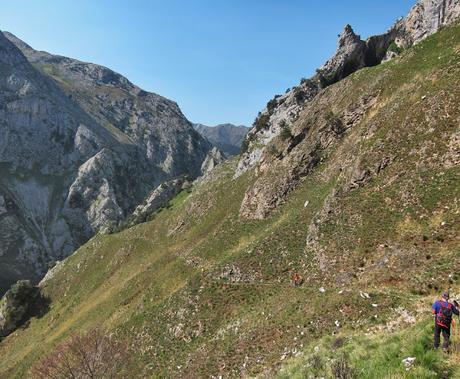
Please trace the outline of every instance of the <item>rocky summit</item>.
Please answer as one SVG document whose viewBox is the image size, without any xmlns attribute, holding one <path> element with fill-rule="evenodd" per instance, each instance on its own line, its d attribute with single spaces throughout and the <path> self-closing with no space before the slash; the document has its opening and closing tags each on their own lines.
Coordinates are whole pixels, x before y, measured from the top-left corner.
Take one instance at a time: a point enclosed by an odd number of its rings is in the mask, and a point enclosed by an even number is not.
<svg viewBox="0 0 460 379">
<path fill-rule="evenodd" d="M 243 126 L 238 126 L 231 124 L 220 124 L 212 127 L 201 124 L 194 124 L 194 128 L 223 153 L 229 156 L 233 156 L 240 153 L 242 143 L 250 129 Z"/>
<path fill-rule="evenodd" d="M 324 88 L 341 80 L 356 71 L 365 67 L 371 67 L 398 55 L 404 49 L 418 43 L 444 26 L 449 25 L 456 21 L 460 15 L 460 3 L 455 0 L 419 0 L 410 11 L 406 17 L 399 20 L 384 34 L 370 37 L 364 42 L 354 31 L 351 25 L 346 25 L 343 32 L 339 36 L 337 51 L 318 71 L 311 79 L 302 79 L 300 84 L 292 88 L 283 95 L 277 95 L 267 103 L 267 107 L 260 112 L 254 123 L 243 144 L 243 152 L 236 174 L 237 177 L 261 160 L 263 149 L 271 140 L 282 132 L 287 130 L 303 108 L 309 102 Z"/>
<path fill-rule="evenodd" d="M 175 103 L 156 94 L 145 92 L 120 75 L 104 67 L 42 52 L 36 51 L 10 33 L 0 33 L 0 270 L 0 292 L 4 292 L 17 279 L 30 279 L 37 282 L 54 261 L 62 260 L 99 231 L 108 230 L 125 219 L 163 182 L 187 176 L 191 179 L 201 176 L 203 162 L 208 166 L 214 161 L 211 144 L 197 133 Z"/>
</svg>

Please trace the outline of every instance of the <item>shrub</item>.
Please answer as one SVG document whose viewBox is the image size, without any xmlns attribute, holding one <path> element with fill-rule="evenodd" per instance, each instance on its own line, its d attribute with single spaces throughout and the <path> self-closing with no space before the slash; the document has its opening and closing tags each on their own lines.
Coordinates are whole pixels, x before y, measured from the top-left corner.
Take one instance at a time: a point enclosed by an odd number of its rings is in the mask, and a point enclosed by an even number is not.
<svg viewBox="0 0 460 379">
<path fill-rule="evenodd" d="M 331 365 L 332 374 L 335 379 L 352 379 L 356 377 L 355 371 L 354 369 L 350 367 L 347 356 L 343 353 L 340 357 L 333 361 Z"/>
<path fill-rule="evenodd" d="M 247 152 L 249 147 L 250 142 L 249 138 L 245 138 L 242 143 L 240 149 L 240 154 L 243 154 Z"/>
<path fill-rule="evenodd" d="M 130 361 L 130 354 L 127 342 L 121 342 L 112 337 L 108 336 L 98 329 L 94 329 L 82 335 L 79 334 L 75 335 L 65 342 L 57 346 L 54 352 L 37 363 L 32 369 L 32 377 L 39 379 L 69 378 L 80 379 L 86 378 L 90 379 L 95 378 L 101 379 L 110 378 L 124 378 L 129 377 L 128 369 Z"/>
<path fill-rule="evenodd" d="M 309 360 L 309 364 L 315 372 L 319 372 L 324 370 L 324 363 L 320 355 L 316 354 L 312 356 L 311 356 Z"/>
<path fill-rule="evenodd" d="M 394 40 L 390 45 L 388 49 L 388 51 L 393 52 L 399 55 L 400 54 L 402 53 L 403 49 L 398 46 Z"/>
<path fill-rule="evenodd" d="M 297 103 L 301 103 L 304 102 L 306 94 L 300 87 L 295 87 L 294 92 L 294 97 Z"/>
<path fill-rule="evenodd" d="M 270 120 L 270 115 L 268 114 L 263 114 L 259 113 L 259 114 L 255 121 L 253 125 L 256 131 L 257 132 L 261 130 L 266 129 L 268 128 L 269 118 Z"/>
<path fill-rule="evenodd" d="M 271 100 L 267 103 L 267 109 L 269 114 L 271 115 L 277 107 L 278 103 L 277 97 L 275 95 L 275 98 Z"/>
<path fill-rule="evenodd" d="M 285 120 L 283 120 L 280 125 L 281 128 L 280 137 L 283 141 L 285 141 L 291 138 L 292 138 L 292 134 L 290 126 L 289 126 Z"/>
<path fill-rule="evenodd" d="M 337 82 L 336 74 L 332 72 L 333 73 L 327 73 L 323 70 L 317 68 L 316 72 L 319 82 L 321 88 L 325 88 Z"/>
<path fill-rule="evenodd" d="M 312 79 L 302 78 L 300 82 L 302 84 L 300 85 L 312 86 L 314 85 L 314 81 Z"/>
<path fill-rule="evenodd" d="M 269 154 L 276 157 L 277 156 L 281 153 L 280 152 L 274 145 L 269 145 L 267 149 L 268 154 Z"/>
<path fill-rule="evenodd" d="M 14 284 L 6 293 L 0 302 L 0 336 L 6 336 L 23 325 L 32 317 L 40 317 L 48 310 L 49 300 L 42 296 L 39 289 L 31 284 L 29 280 L 21 280 Z"/>
</svg>

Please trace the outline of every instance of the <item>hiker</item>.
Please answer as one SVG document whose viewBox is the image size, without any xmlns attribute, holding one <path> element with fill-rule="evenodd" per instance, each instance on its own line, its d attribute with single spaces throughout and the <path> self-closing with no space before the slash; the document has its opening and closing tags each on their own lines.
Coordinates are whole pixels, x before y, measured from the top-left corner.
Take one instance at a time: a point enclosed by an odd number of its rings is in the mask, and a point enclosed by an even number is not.
<svg viewBox="0 0 460 379">
<path fill-rule="evenodd" d="M 434 348 L 437 349 L 440 344 L 440 335 L 442 332 L 443 338 L 443 352 L 448 353 L 449 351 L 450 328 L 451 326 L 453 315 L 459 315 L 458 304 L 454 299 L 454 303 L 449 302 L 449 292 L 443 292 L 441 296 L 441 300 L 438 300 L 433 304 L 432 309 L 435 318 L 434 341 Z"/>
</svg>

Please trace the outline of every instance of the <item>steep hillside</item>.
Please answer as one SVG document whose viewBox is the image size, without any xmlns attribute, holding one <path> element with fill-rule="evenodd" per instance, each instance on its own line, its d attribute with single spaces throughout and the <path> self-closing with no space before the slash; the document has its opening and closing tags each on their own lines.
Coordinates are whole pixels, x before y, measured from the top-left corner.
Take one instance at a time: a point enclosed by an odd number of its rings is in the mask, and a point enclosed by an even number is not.
<svg viewBox="0 0 460 379">
<path fill-rule="evenodd" d="M 211 127 L 201 124 L 194 124 L 195 129 L 221 151 L 227 155 L 231 156 L 239 154 L 243 140 L 244 140 L 250 128 L 243 126 L 238 126 L 231 124 L 222 124 Z"/>
<path fill-rule="evenodd" d="M 267 103 L 266 108 L 260 112 L 242 145 L 242 155 L 235 175 L 238 176 L 258 163 L 267 144 L 277 136 L 288 133 L 292 122 L 298 118 L 299 114 L 310 101 L 323 89 L 339 81 L 353 73 L 365 67 L 371 67 L 398 56 L 405 49 L 421 41 L 441 28 L 451 24 L 460 17 L 460 3 L 456 0 L 418 0 L 407 16 L 397 21 L 386 33 L 370 37 L 364 41 L 356 34 L 350 25 L 346 25 L 344 31 L 340 34 L 336 54 L 317 70 L 315 75 L 309 79 L 303 78 L 299 85 L 295 86 L 282 95 L 277 95 Z"/>
<path fill-rule="evenodd" d="M 190 191 L 183 191 L 150 221 L 117 234 L 96 236 L 50 273 L 40 287 L 51 303 L 49 312 L 4 339 L 0 344 L 0 377 L 25 378 L 31 367 L 73 334 L 99 327 L 130 343 L 132 377 L 181 377 L 185 378 L 220 377 L 303 377 L 317 360 L 308 358 L 317 351 L 326 376 L 335 360 L 334 351 L 351 353 L 348 363 L 359 371 L 361 377 L 459 377 L 459 363 L 429 350 L 429 305 L 442 288 L 459 291 L 460 253 L 460 26 L 447 28 L 402 52 L 399 57 L 377 66 L 361 70 L 318 92 L 299 112 L 284 132 L 272 138 L 262 151 L 258 163 L 236 177 L 237 159 L 227 161 Z M 412 353 L 418 358 L 409 372 L 400 361 Z M 290 284 L 294 273 L 303 278 L 301 287 Z M 384 354 L 380 342 L 389 349 Z"/>
<path fill-rule="evenodd" d="M 194 130 L 175 103 L 158 95 L 143 91 L 118 74 L 106 68 L 36 51 L 9 33 L 0 33 L 0 288 L 0 295 L 17 279 L 39 280 L 47 270 L 50 263 L 65 258 L 97 232 L 117 224 L 123 220 L 163 182 L 184 175 L 194 178 L 202 174 L 201 166 L 213 146 Z"/>
<path fill-rule="evenodd" d="M 160 168 L 169 175 L 177 176 L 187 173 L 195 177 L 201 174 L 200 167 L 209 147 L 193 130 L 190 123 L 184 116 L 176 103 L 157 94 L 144 91 L 119 74 L 105 67 L 43 52 L 36 51 L 10 33 L 4 32 L 5 36 L 18 47 L 31 64 L 45 75 L 50 76 L 66 94 L 70 98 L 76 102 L 101 125 L 124 137 L 128 137 L 129 141 L 141 147 L 149 164 Z"/>
</svg>

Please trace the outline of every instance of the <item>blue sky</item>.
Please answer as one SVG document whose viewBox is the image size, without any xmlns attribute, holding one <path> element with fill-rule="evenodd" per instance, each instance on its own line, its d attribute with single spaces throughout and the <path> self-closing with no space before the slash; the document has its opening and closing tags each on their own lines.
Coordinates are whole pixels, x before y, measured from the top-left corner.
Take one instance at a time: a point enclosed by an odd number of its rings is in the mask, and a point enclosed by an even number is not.
<svg viewBox="0 0 460 379">
<path fill-rule="evenodd" d="M 192 121 L 211 125 L 227 122 L 250 125 L 258 112 L 270 98 L 299 82 L 300 78 L 309 76 L 335 52 L 338 34 L 342 31 L 345 24 L 350 23 L 358 34 L 364 37 L 386 31 L 398 17 L 405 15 L 416 0 L 333 0 L 325 1 L 291 0 L 108 0 L 1 0 L 0 29 L 10 31 L 36 49 L 104 65 L 124 75 L 145 90 L 152 91 L 177 101 L 185 115 Z"/>
</svg>

